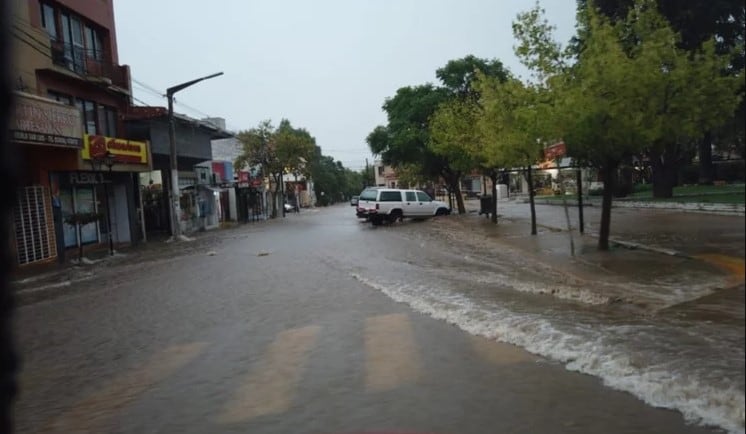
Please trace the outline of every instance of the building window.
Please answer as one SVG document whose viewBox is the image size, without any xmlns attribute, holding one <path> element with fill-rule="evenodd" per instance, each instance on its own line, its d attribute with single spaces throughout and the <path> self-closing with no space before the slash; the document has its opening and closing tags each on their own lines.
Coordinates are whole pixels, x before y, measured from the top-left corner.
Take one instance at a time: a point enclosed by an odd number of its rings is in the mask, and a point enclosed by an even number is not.
<svg viewBox="0 0 746 434">
<path fill-rule="evenodd" d="M 54 9 L 48 4 L 42 3 L 41 7 L 42 17 L 42 25 L 51 39 L 56 41 L 57 37 L 57 28 Z"/>
<path fill-rule="evenodd" d="M 384 174 L 384 166 L 378 166 L 378 174 L 379 176 L 383 176 Z"/>
<path fill-rule="evenodd" d="M 79 73 L 100 73 L 102 68 L 93 66 L 94 70 L 88 71 L 86 60 L 104 61 L 105 48 L 103 42 L 105 38 L 105 32 L 92 23 L 86 21 L 81 17 L 67 11 L 56 8 L 47 3 L 41 2 L 42 26 L 46 31 L 52 41 L 61 41 L 53 46 L 53 56 L 55 63 L 63 65 L 69 69 Z"/>
<path fill-rule="evenodd" d="M 94 187 L 71 187 L 60 190 L 61 211 L 63 216 L 63 221 L 72 214 L 77 213 L 81 213 L 98 212 L 98 199 Z M 63 224 L 63 230 L 65 247 L 70 247 L 98 242 L 100 229 L 98 223 L 94 222 L 81 226 L 80 231 L 80 239 L 78 236 L 78 229 L 77 225 L 73 225 Z"/>
<path fill-rule="evenodd" d="M 75 105 L 81 112 L 83 120 L 83 127 L 86 134 L 97 135 L 102 135 L 110 137 L 116 137 L 117 132 L 116 111 L 114 108 L 95 102 L 78 98 L 75 101 Z"/>
<path fill-rule="evenodd" d="M 76 72 L 81 73 L 85 73 L 85 66 L 84 62 L 85 56 L 85 48 L 83 40 L 83 36 L 82 25 L 80 19 L 67 13 L 61 13 L 60 16 L 62 24 L 62 36 L 65 64 L 68 68 Z"/>
<path fill-rule="evenodd" d="M 98 129 L 101 135 L 112 137 L 116 136 L 116 111 L 112 108 L 99 104 L 97 105 L 98 115 Z"/>
<path fill-rule="evenodd" d="M 101 35 L 99 31 L 95 29 L 88 25 L 86 25 L 85 28 L 86 52 L 87 57 L 99 61 L 103 61 L 103 48 Z"/>
</svg>

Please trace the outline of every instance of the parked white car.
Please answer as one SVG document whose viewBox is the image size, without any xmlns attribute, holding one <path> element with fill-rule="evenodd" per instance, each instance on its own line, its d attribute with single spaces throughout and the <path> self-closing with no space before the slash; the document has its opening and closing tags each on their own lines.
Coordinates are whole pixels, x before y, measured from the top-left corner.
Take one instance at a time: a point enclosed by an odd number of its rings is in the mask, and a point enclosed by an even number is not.
<svg viewBox="0 0 746 434">
<path fill-rule="evenodd" d="M 369 188 L 360 193 L 356 216 L 369 220 L 374 225 L 379 225 L 384 222 L 394 222 L 405 218 L 420 219 L 426 219 L 434 216 L 450 214 L 450 209 L 446 203 L 432 199 L 428 194 L 421 190 L 381 188 Z"/>
</svg>

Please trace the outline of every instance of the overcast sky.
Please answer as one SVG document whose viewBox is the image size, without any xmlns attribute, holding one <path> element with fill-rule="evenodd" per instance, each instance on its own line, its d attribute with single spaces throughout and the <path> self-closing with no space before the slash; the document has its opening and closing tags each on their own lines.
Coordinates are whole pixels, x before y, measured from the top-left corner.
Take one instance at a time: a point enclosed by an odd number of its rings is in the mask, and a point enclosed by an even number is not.
<svg viewBox="0 0 746 434">
<path fill-rule="evenodd" d="M 114 0 L 120 63 L 131 65 L 135 103 L 165 106 L 165 88 L 219 71 L 226 75 L 200 83 L 178 93 L 176 111 L 194 117 L 215 116 L 225 118 L 230 130 L 249 129 L 267 118 L 277 125 L 282 118 L 288 118 L 294 126 L 306 128 L 316 139 L 323 153 L 343 162 L 346 167 L 357 170 L 373 159 L 364 139 L 376 125 L 387 123 L 381 105 L 401 87 L 436 82 L 435 71 L 450 61 L 470 54 L 487 59 L 497 58 L 516 74 L 525 76 L 526 72 L 514 56 L 511 23 L 519 12 L 533 7 L 534 0 L 266 0 L 262 1 L 244 0 Z M 556 26 L 555 38 L 564 43 L 572 36 L 575 22 L 575 0 L 541 0 L 549 21 Z"/>
</svg>

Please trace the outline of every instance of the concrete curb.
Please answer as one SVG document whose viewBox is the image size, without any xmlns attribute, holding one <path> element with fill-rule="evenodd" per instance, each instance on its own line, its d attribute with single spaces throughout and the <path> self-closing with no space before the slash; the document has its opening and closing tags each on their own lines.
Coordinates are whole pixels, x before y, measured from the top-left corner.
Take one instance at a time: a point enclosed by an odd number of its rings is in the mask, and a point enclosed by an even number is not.
<svg viewBox="0 0 746 434">
<path fill-rule="evenodd" d="M 718 215 L 731 215 L 746 216 L 746 205 L 738 204 L 720 204 L 698 203 L 653 202 L 632 201 L 619 200 L 612 203 L 612 208 L 658 209 L 685 212 L 694 212 Z M 535 204 L 561 206 L 563 205 L 561 201 L 538 200 Z M 584 202 L 584 206 L 601 206 L 598 202 L 591 201 L 589 202 Z M 577 206 L 577 201 L 568 199 L 567 206 Z"/>
<path fill-rule="evenodd" d="M 672 249 L 668 249 L 660 247 L 647 245 L 635 242 L 627 241 L 616 238 L 610 237 L 608 242 L 632 250 L 641 250 L 672 256 L 687 258 L 693 258 L 689 255 Z M 553 232 L 567 232 L 567 229 L 549 225 L 537 223 L 537 226 Z M 586 232 L 581 235 L 575 227 L 573 229 L 573 233 L 580 236 L 587 236 L 595 239 L 600 238 L 598 234 Z M 516 219 L 506 219 L 515 221 Z"/>
<path fill-rule="evenodd" d="M 672 256 L 687 258 L 691 258 L 691 256 L 681 252 L 670 249 L 647 245 L 639 243 L 621 240 L 614 238 L 610 238 L 608 242 L 633 250 L 643 250 L 651 252 L 656 253 Z M 594 238 L 598 238 L 598 235 L 594 234 L 586 234 Z"/>
<path fill-rule="evenodd" d="M 17 306 L 23 306 L 52 299 L 77 292 L 78 288 L 76 284 L 92 280 L 92 278 L 81 278 L 83 279 L 67 280 L 54 283 L 50 283 L 35 287 L 25 288 L 16 290 L 13 295 Z"/>
<path fill-rule="evenodd" d="M 610 237 L 608 242 L 632 250 L 642 250 L 672 256 L 687 258 L 692 258 L 689 255 L 675 250 L 628 241 L 622 240 L 616 238 Z M 566 232 L 566 229 L 558 228 L 553 226 L 543 225 L 537 225 L 556 232 Z M 588 236 L 596 239 L 599 238 L 599 234 L 587 233 L 579 234 L 576 228 L 573 232 L 581 236 Z"/>
</svg>

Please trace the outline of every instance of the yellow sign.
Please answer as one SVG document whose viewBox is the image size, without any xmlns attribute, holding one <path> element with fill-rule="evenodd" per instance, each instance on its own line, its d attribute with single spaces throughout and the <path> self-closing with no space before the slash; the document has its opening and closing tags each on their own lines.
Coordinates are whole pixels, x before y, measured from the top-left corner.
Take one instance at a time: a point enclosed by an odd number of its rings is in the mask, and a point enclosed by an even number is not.
<svg viewBox="0 0 746 434">
<path fill-rule="evenodd" d="M 148 164 L 148 150 L 146 142 L 134 141 L 126 139 L 114 138 L 96 135 L 88 135 L 87 133 L 84 137 L 84 145 L 81 154 L 83 159 L 88 160 L 92 157 L 104 157 L 108 151 L 114 156 L 115 163 L 136 164 Z"/>
</svg>

